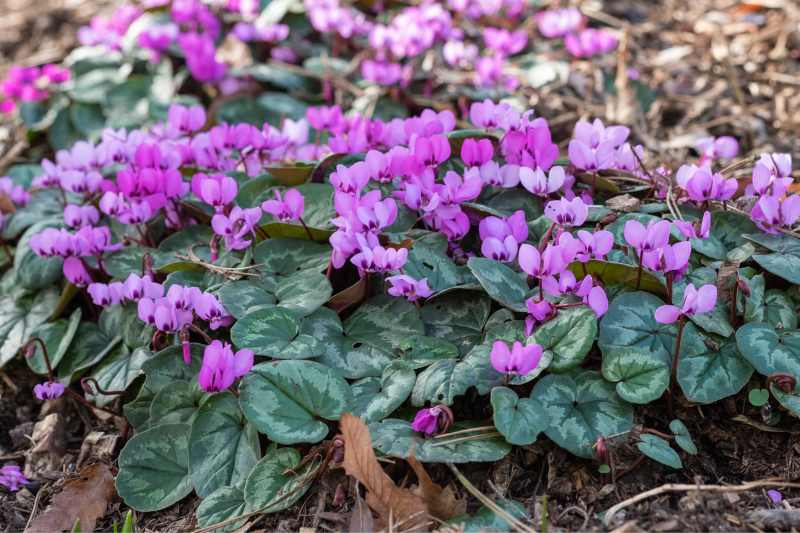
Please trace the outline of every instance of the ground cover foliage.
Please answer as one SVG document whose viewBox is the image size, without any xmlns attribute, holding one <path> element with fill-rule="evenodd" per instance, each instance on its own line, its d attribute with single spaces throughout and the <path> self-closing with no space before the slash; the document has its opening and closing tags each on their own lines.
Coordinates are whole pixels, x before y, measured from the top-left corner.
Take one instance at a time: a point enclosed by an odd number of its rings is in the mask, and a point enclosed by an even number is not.
<svg viewBox="0 0 800 533">
<path fill-rule="evenodd" d="M 127 5 L 79 30 L 77 47 L 59 64 L 11 68 L 0 88 L 0 108 L 25 137 L 0 178 L 3 274 L 0 280 L 0 368 L 38 376 L 31 395 L 55 409 L 95 417 L 121 428 L 120 450 L 64 484 L 34 527 L 92 529 L 118 495 L 125 509 L 151 514 L 196 497 L 192 526 L 229 530 L 293 509 L 334 475 L 360 482 L 348 523 L 350 530 L 458 528 L 537 529 L 548 524 L 547 512 L 498 493 L 487 500 L 460 471 L 481 463 L 496 465 L 526 451 L 552 446 L 574 456 L 599 483 L 613 482 L 640 464 L 678 471 L 704 453 L 693 412 L 732 406 L 751 426 L 787 432 L 800 412 L 799 242 L 800 199 L 790 152 L 755 148 L 737 128 L 693 137 L 679 161 L 642 126 L 644 116 L 658 106 L 656 90 L 629 63 L 636 27 L 602 10 L 532 6 L 521 2 L 352 5 L 317 1 L 213 4 L 177 1 Z M 610 113 L 552 114 L 545 96 L 554 83 L 577 83 L 593 71 L 613 109 Z M 0 482 L 10 492 L 38 483 L 33 461 L 4 465 Z M 70 498 L 95 502 L 88 510 L 68 512 Z"/>
</svg>

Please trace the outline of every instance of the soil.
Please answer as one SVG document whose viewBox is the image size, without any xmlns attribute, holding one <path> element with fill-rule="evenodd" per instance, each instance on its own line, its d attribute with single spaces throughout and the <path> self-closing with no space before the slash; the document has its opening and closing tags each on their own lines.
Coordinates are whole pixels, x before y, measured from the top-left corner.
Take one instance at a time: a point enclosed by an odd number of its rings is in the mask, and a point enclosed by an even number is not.
<svg viewBox="0 0 800 533">
<path fill-rule="evenodd" d="M 600 21 L 629 31 L 628 54 L 604 59 L 612 65 L 633 70 L 657 92 L 649 110 L 634 117 L 634 135 L 672 167 L 681 164 L 698 136 L 732 134 L 739 138 L 744 153 L 754 150 L 789 151 L 800 161 L 800 6 L 792 0 L 669 0 L 655 2 L 607 1 Z M 596 463 L 577 459 L 547 442 L 517 449 L 498 464 L 463 466 L 463 473 L 486 495 L 512 498 L 524 504 L 538 525 L 567 530 L 603 530 L 603 512 L 620 501 L 666 483 L 735 485 L 770 478 L 800 481 L 800 425 L 785 412 L 777 427 L 765 424 L 771 415 L 749 405 L 745 393 L 713 406 L 680 406 L 677 414 L 688 426 L 700 452 L 696 455 L 681 454 L 685 467 L 679 472 L 640 457 L 627 442 L 614 444 L 615 471 L 608 475 L 597 473 Z M 780 511 L 800 507 L 800 489 L 782 490 L 784 502 L 773 504 L 764 488 L 745 492 L 714 493 L 693 491 L 664 494 L 625 508 L 611 522 L 616 531 L 729 531 L 774 529 L 776 524 L 751 514 L 759 509 L 772 512 L 767 518 L 794 518 L 795 523 L 779 522 L 776 529 L 800 528 L 796 515 L 782 515 Z M 111 2 L 91 0 L 0 0 L 0 76 L 14 63 L 37 64 L 60 60 L 74 45 L 77 28 Z M 81 407 L 63 401 L 47 407 L 65 418 L 62 448 L 51 464 L 27 471 L 36 481 L 16 494 L 0 492 L 0 532 L 21 531 L 32 515 L 46 507 L 53 492 L 82 463 L 98 460 L 96 456 L 79 457 L 84 437 L 93 430 L 124 436 L 110 421 L 100 422 Z M 616 96 L 600 89 L 592 71 L 576 68 L 569 81 L 529 93 L 530 104 L 551 121 L 556 139 L 566 139 L 576 118 L 594 116 L 612 120 L 626 113 L 624 84 Z M 340 470 L 327 473 L 292 510 L 259 518 L 251 524 L 254 530 L 296 531 L 302 528 L 346 530 L 354 491 Z M 30 440 L 34 424 L 46 414 L 30 393 L 35 380 L 19 362 L 0 371 L 0 461 L 31 462 Z M 189 498 L 167 510 L 136 517 L 137 531 L 188 531 L 195 527 L 193 515 L 199 500 Z M 637 410 L 637 423 L 650 428 L 666 428 L 669 422 L 662 402 Z M 96 529 L 107 530 L 123 521 L 124 505 L 117 499 Z M 443 465 L 430 468 L 434 481 L 462 488 Z M 12 144 L 8 131 L 0 135 L 0 159 Z M 403 467 L 392 473 L 398 481 L 408 473 Z"/>
</svg>

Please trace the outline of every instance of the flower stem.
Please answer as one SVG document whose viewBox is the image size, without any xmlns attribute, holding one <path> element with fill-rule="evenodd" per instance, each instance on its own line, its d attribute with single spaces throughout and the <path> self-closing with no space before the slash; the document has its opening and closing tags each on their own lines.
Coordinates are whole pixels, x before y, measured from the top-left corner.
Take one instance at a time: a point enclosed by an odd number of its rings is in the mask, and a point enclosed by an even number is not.
<svg viewBox="0 0 800 533">
<path fill-rule="evenodd" d="M 673 296 L 673 272 L 666 272 L 667 290 L 667 295 L 668 303 L 672 304 Z"/>
<path fill-rule="evenodd" d="M 733 328 L 736 328 L 736 313 L 737 309 L 738 289 L 738 276 L 733 283 L 732 292 L 731 304 L 730 309 L 730 323 Z"/>
<path fill-rule="evenodd" d="M 636 285 L 636 290 L 639 290 L 641 282 L 643 266 L 643 258 L 644 250 L 643 248 L 640 252 L 638 259 L 638 265 Z"/>
<path fill-rule="evenodd" d="M 33 337 L 22 347 L 23 353 L 28 350 L 31 345 L 38 343 L 42 350 L 44 359 L 46 366 L 49 380 L 54 382 L 54 372 L 50 360 L 46 345 L 42 339 L 38 337 Z"/>
<path fill-rule="evenodd" d="M 314 239 L 310 231 L 310 230 L 302 218 L 302 217 L 297 218 L 305 230 L 306 233 L 310 241 L 314 241 Z"/>
<path fill-rule="evenodd" d="M 669 397 L 669 412 L 671 417 L 674 417 L 673 401 L 675 390 L 675 383 L 677 379 L 677 372 L 678 366 L 683 333 L 686 322 L 685 316 L 681 315 L 678 324 L 678 330 L 675 345 L 675 350 L 673 355 L 672 362 Z"/>
</svg>

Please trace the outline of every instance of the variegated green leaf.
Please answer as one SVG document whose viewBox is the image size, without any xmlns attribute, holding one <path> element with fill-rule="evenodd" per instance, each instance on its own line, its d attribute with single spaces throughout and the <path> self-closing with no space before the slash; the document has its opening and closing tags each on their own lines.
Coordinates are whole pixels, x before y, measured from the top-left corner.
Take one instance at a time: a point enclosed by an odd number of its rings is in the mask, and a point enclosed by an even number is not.
<svg viewBox="0 0 800 533">
<path fill-rule="evenodd" d="M 317 357 L 323 353 L 324 347 L 318 338 L 299 332 L 303 320 L 291 311 L 278 307 L 271 307 L 250 312 L 235 323 L 231 330 L 231 339 L 238 348 L 247 348 L 252 350 L 258 355 L 279 359 L 301 359 Z"/>
<path fill-rule="evenodd" d="M 594 343 L 597 333 L 597 318 L 592 310 L 584 306 L 580 306 L 560 311 L 555 317 L 536 328 L 529 340 L 540 345 L 547 351 L 552 353 L 552 361 L 549 366 L 552 372 L 560 372 L 575 368 L 581 364 Z"/>
<path fill-rule="evenodd" d="M 402 361 L 395 361 L 386 367 L 381 378 L 373 377 L 365 378 L 351 385 L 353 396 L 351 412 L 367 423 L 378 421 L 388 416 L 403 403 L 410 395 L 416 381 L 416 374 L 410 365 Z"/>
<path fill-rule="evenodd" d="M 538 437 L 548 426 L 548 420 L 543 410 L 530 398 L 519 398 L 513 390 L 505 387 L 495 387 L 491 393 L 491 403 L 493 410 L 493 421 L 496 428 L 511 445 L 528 445 L 534 443 Z"/>
</svg>

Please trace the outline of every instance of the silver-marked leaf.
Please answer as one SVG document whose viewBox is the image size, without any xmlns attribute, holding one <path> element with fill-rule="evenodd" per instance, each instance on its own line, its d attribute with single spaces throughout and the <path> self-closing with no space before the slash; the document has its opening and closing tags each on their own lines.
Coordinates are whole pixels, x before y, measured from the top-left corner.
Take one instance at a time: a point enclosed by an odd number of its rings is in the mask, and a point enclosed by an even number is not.
<svg viewBox="0 0 800 533">
<path fill-rule="evenodd" d="M 240 404 L 246 417 L 260 432 L 264 433 L 272 440 L 281 444 L 292 444 L 302 442 L 320 442 L 328 433 L 328 427 L 323 420 L 337 420 L 351 403 L 352 397 L 348 383 L 332 370 L 316 362 L 298 360 L 294 361 L 281 361 L 256 365 L 243 379 L 240 386 Z"/>
<path fill-rule="evenodd" d="M 777 329 L 796 329 L 798 326 L 798 315 L 791 299 L 782 291 L 775 289 L 770 289 L 766 291 L 765 302 L 765 310 L 764 321 L 772 325 Z"/>
<path fill-rule="evenodd" d="M 411 366 L 402 361 L 394 361 L 385 369 L 381 378 L 373 377 L 365 378 L 351 385 L 353 397 L 351 412 L 367 423 L 378 421 L 388 416 L 404 403 L 411 393 L 416 381 L 416 375 Z"/>
<path fill-rule="evenodd" d="M 583 361 L 594 343 L 598 330 L 596 314 L 586 306 L 579 306 L 562 310 L 553 318 L 536 328 L 529 340 L 540 345 L 547 351 L 552 352 L 552 361 L 548 367 L 555 372 L 562 372 L 579 366 Z"/>
<path fill-rule="evenodd" d="M 742 291 L 737 291 L 737 312 L 743 314 L 744 318 L 746 322 L 765 322 L 765 310 L 766 282 L 763 274 L 756 274 L 753 269 L 747 267 L 738 270 L 739 280 L 746 284 L 749 295 L 746 296 Z"/>
<path fill-rule="evenodd" d="M 769 272 L 794 284 L 800 284 L 800 239 L 787 235 L 773 235 L 762 233 L 746 234 L 746 238 L 768 249 L 774 253 L 764 254 L 755 254 L 752 258 L 762 267 Z"/>
<path fill-rule="evenodd" d="M 599 330 L 598 345 L 603 354 L 625 348 L 631 348 L 637 350 L 645 356 L 669 362 L 674 350 L 675 337 L 677 332 L 674 324 L 666 325 L 658 323 L 654 318 L 655 310 L 665 302 L 651 294 L 639 291 L 620 294 L 611 303 L 607 312 L 600 321 Z"/>
<path fill-rule="evenodd" d="M 423 368 L 439 360 L 456 359 L 460 356 L 457 346 L 447 340 L 435 337 L 431 337 L 422 335 L 418 335 L 406 339 L 401 345 L 402 354 L 400 358 L 414 369 Z"/>
<path fill-rule="evenodd" d="M 30 248 L 29 243 L 31 237 L 47 228 L 59 226 L 57 220 L 50 219 L 38 222 L 29 227 L 21 236 L 14 253 L 14 271 L 17 280 L 25 289 L 36 290 L 44 288 L 58 281 L 61 277 L 63 260 L 58 257 L 40 257 Z"/>
<path fill-rule="evenodd" d="M 709 404 L 736 394 L 746 385 L 753 373 L 753 366 L 740 355 L 734 338 L 717 340 L 702 335 L 689 329 L 690 325 L 686 325 L 677 373 L 677 380 L 686 398 L 695 403 Z"/>
<path fill-rule="evenodd" d="M 385 295 L 380 295 L 372 298 L 360 306 L 343 324 L 344 334 L 353 342 L 360 342 L 385 351 L 399 349 L 403 341 L 410 336 L 424 334 L 424 327 L 419 315 L 418 309 L 411 303 L 403 299 L 395 298 Z"/>
<path fill-rule="evenodd" d="M 710 234 L 723 243 L 729 252 L 746 244 L 745 235 L 758 231 L 757 227 L 748 216 L 730 211 L 715 211 L 712 217 L 711 230 Z"/>
<path fill-rule="evenodd" d="M 150 358 L 151 354 L 145 347 L 136 348 L 131 353 L 125 345 L 120 345 L 105 359 L 103 363 L 94 369 L 92 376 L 104 390 L 126 390 L 141 373 L 144 363 Z M 87 395 L 87 399 L 99 406 L 105 406 L 117 397 L 99 394 L 97 395 Z"/>
<path fill-rule="evenodd" d="M 351 339 L 344 334 L 343 326 L 337 314 L 331 309 L 324 307 L 304 319 L 301 328 L 302 334 L 309 335 L 320 342 L 324 350 L 321 356 L 317 358 L 319 362 L 331 368 L 344 377 L 351 379 L 359 379 L 365 377 L 379 377 L 384 369 L 392 360 L 392 352 L 386 347 L 382 348 L 367 344 L 357 339 Z"/>
<path fill-rule="evenodd" d="M 330 259 L 331 248 L 326 244 L 319 243 L 302 239 L 276 237 L 265 240 L 258 244 L 254 250 L 254 260 L 263 276 L 272 278 L 285 277 L 305 270 L 321 272 L 326 268 Z"/>
<path fill-rule="evenodd" d="M 68 350 L 72 342 L 81 319 L 81 309 L 77 308 L 71 315 L 69 319 L 61 319 L 38 326 L 31 334 L 32 338 L 36 337 L 42 340 L 47 348 L 49 361 L 53 369 L 57 369 Z M 43 375 L 47 374 L 48 370 L 41 347 L 36 342 L 33 355 L 26 358 L 29 368 L 38 374 Z"/>
<path fill-rule="evenodd" d="M 593 447 L 598 437 L 605 437 L 631 430 L 633 423 L 633 410 L 631 405 L 619 398 L 614 389 L 614 385 L 605 381 L 598 372 L 578 370 L 567 374 L 549 374 L 536 383 L 530 397 L 539 405 L 549 420 L 549 425 L 545 432 L 548 437 L 561 447 L 580 457 L 591 458 L 593 454 Z"/>
<path fill-rule="evenodd" d="M 467 266 L 490 297 L 502 305 L 518 312 L 526 312 L 525 301 L 531 294 L 524 274 L 514 271 L 507 265 L 491 259 L 480 257 L 473 257 L 468 260 Z"/>
<path fill-rule="evenodd" d="M 192 487 L 189 476 L 188 459 L 188 451 L 190 426 L 186 424 L 164 424 L 138 434 L 129 440 L 121 452 L 118 461 L 120 469 L 116 481 L 117 492 L 129 507 L 142 512 L 156 511 L 170 506 L 191 493 Z"/>
<path fill-rule="evenodd" d="M 495 387 L 491 393 L 491 403 L 493 410 L 493 421 L 496 428 L 511 445 L 528 445 L 535 442 L 539 434 L 548 428 L 548 420 L 543 410 L 530 398 L 519 398 L 513 390 L 505 387 Z"/>
<path fill-rule="evenodd" d="M 782 390 L 773 383 L 770 387 L 770 391 L 777 401 L 794 416 L 800 418 L 800 388 L 796 387 L 794 391 L 787 393 Z"/>
<path fill-rule="evenodd" d="M 167 385 L 155 395 L 150 406 L 150 419 L 154 424 L 177 423 L 193 424 L 202 403 L 206 396 L 196 383 L 190 383 L 178 381 Z"/>
<path fill-rule="evenodd" d="M 260 280 L 246 279 L 227 283 L 220 288 L 217 294 L 223 306 L 232 316 L 238 320 L 243 318 L 250 313 L 264 308 L 273 307 L 276 301 L 274 294 L 268 290 Z"/>
<path fill-rule="evenodd" d="M 71 383 L 77 373 L 93 366 L 99 362 L 122 342 L 122 336 L 111 338 L 95 323 L 84 321 L 79 324 L 72 343 L 58 366 L 56 372 L 59 378 Z"/>
<path fill-rule="evenodd" d="M 469 283 L 477 283 L 467 267 L 458 265 L 443 252 L 432 246 L 416 242 L 409 252 L 408 259 L 404 267 L 404 273 L 418 280 L 426 278 L 433 292 L 439 292 L 450 288 Z"/>
<path fill-rule="evenodd" d="M 278 306 L 286 309 L 299 316 L 307 316 L 323 305 L 329 300 L 332 294 L 332 288 L 329 280 L 322 273 L 311 271 L 304 271 L 279 279 L 274 289 L 274 295 Z"/>
<path fill-rule="evenodd" d="M 33 294 L 29 294 L 17 284 L 11 291 L 5 293 L 0 301 L 0 369 L 13 358 L 24 344 L 28 341 L 34 329 L 45 322 L 56 307 L 59 297 L 59 292 L 54 286 Z M 5 275 L 9 276 L 11 272 Z"/>
<path fill-rule="evenodd" d="M 682 461 L 677 453 L 669 445 L 667 441 L 660 437 L 650 434 L 643 434 L 639 436 L 640 440 L 637 444 L 637 448 L 646 456 L 655 461 L 675 469 L 679 469 L 683 467 Z"/>
<path fill-rule="evenodd" d="M 249 510 L 244 499 L 244 493 L 242 488 L 233 486 L 231 487 L 221 487 L 202 500 L 196 510 L 197 524 L 200 527 L 206 527 L 233 519 L 239 516 L 246 514 Z M 219 532 L 233 531 L 241 527 L 244 523 L 244 519 L 241 521 L 234 521 L 228 525 L 215 530 Z"/>
<path fill-rule="evenodd" d="M 457 346 L 461 354 L 465 354 L 475 345 L 480 343 L 484 327 L 489 317 L 492 303 L 490 299 L 480 293 L 469 291 L 457 291 L 427 302 L 422 308 L 421 315 L 428 336 L 446 339 Z"/>
<path fill-rule="evenodd" d="M 493 509 L 483 506 L 474 515 L 454 518 L 446 523 L 456 525 L 464 529 L 458 529 L 466 533 L 479 533 L 489 531 L 509 531 L 513 530 L 513 526 L 497 515 Z M 514 500 L 496 500 L 495 504 L 516 518 L 524 522 L 530 521 L 530 516 L 524 505 Z"/>
<path fill-rule="evenodd" d="M 747 323 L 736 331 L 736 341 L 739 352 L 761 375 L 768 376 L 774 373 L 784 373 L 800 377 L 800 330 L 785 330 L 779 331 L 767 324 L 761 323 Z"/>
<path fill-rule="evenodd" d="M 691 455 L 695 455 L 699 452 L 686 425 L 680 419 L 674 419 L 669 423 L 669 428 L 675 437 L 675 441 L 678 446 Z"/>
<path fill-rule="evenodd" d="M 263 513 L 272 513 L 289 508 L 302 497 L 311 485 L 308 474 L 317 466 L 312 462 L 295 472 L 300 465 L 301 457 L 297 451 L 291 448 L 281 448 L 270 452 L 256 464 L 247 478 L 244 488 L 245 502 L 250 509 L 257 510 Z"/>
<path fill-rule="evenodd" d="M 260 445 L 257 430 L 245 420 L 235 396 L 229 392 L 223 392 L 212 397 L 201 405 L 192 425 L 190 436 L 189 463 L 191 479 L 198 496 L 205 497 L 226 486 L 236 486 L 244 482 L 253 467 L 260 458 Z"/>
<path fill-rule="evenodd" d="M 659 398 L 668 387 L 670 379 L 670 366 L 666 361 L 648 356 L 638 349 L 622 348 L 610 350 L 603 355 L 602 370 L 603 377 L 607 380 L 616 383 L 616 391 L 620 397 L 629 402 L 639 404 L 646 404 Z"/>
<path fill-rule="evenodd" d="M 427 462 L 442 462 L 457 463 L 498 461 L 510 452 L 511 446 L 503 437 L 495 432 L 476 431 L 468 432 L 470 439 L 463 438 L 464 432 L 450 437 L 442 437 L 435 439 L 426 439 L 414 431 L 409 421 L 396 419 L 386 419 L 380 422 L 369 424 L 374 449 L 392 457 L 407 458 L 412 449 L 418 461 Z M 470 422 L 459 422 L 451 428 L 452 433 L 483 425 Z"/>
<path fill-rule="evenodd" d="M 249 348 L 259 355 L 280 359 L 297 359 L 319 357 L 324 351 L 324 347 L 319 340 L 311 336 L 300 332 L 302 319 L 291 311 L 277 307 L 255 310 L 249 313 L 235 323 L 231 330 L 231 339 L 238 348 Z"/>
</svg>

